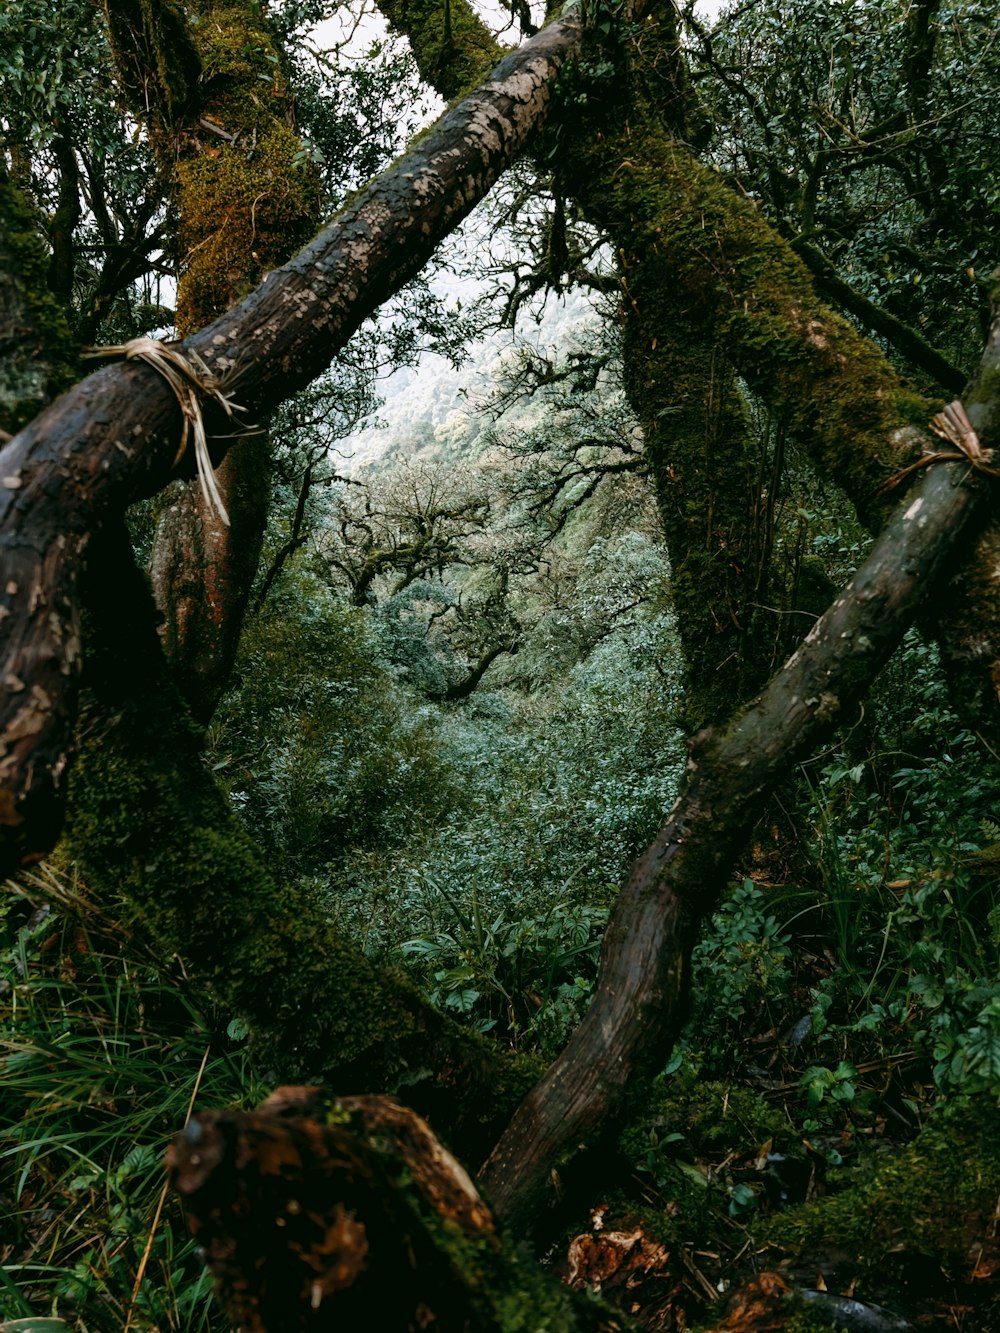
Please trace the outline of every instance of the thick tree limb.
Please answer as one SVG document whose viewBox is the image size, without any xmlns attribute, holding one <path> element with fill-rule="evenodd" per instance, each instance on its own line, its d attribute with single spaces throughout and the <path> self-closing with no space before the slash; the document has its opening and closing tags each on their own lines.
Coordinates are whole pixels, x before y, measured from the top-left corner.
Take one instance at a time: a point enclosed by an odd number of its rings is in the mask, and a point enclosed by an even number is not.
<svg viewBox="0 0 1000 1333">
<path fill-rule="evenodd" d="M 484 1168 L 482 1179 L 498 1217 L 525 1217 L 549 1189 L 553 1162 L 566 1165 L 597 1137 L 620 1108 L 629 1082 L 661 1067 L 684 1018 L 689 955 L 700 925 L 716 904 L 735 857 L 776 782 L 846 720 L 900 640 L 929 591 L 940 582 L 960 534 L 989 495 L 987 478 L 974 476 L 966 463 L 950 463 L 930 471 L 923 483 L 904 500 L 858 573 L 759 697 L 721 732 L 705 731 L 695 738 L 678 800 L 658 838 L 635 863 L 620 894 L 604 940 L 598 984 L 591 1007 L 561 1055 L 519 1109 Z M 990 408 L 975 399 L 986 392 L 1000 362 L 1000 319 L 996 319 L 969 406 L 969 416 L 986 437 Z"/>
<path fill-rule="evenodd" d="M 150 367 L 131 364 L 102 370 L 68 392 L 0 453 L 0 611 L 5 641 L 0 683 L 0 877 L 46 853 L 60 828 L 79 665 L 76 580 L 83 552 L 96 523 L 160 489 L 173 472 L 181 418 L 171 390 Z M 442 239 L 463 219 L 527 142 L 550 106 L 550 80 L 579 42 L 578 22 L 560 19 L 500 64 L 481 89 L 451 110 L 419 144 L 367 189 L 296 259 L 271 275 L 245 302 L 181 345 L 200 356 L 253 422 L 320 373 L 365 318 L 418 271 Z M 213 442 L 216 458 L 224 454 L 228 443 L 222 437 Z"/>
</svg>

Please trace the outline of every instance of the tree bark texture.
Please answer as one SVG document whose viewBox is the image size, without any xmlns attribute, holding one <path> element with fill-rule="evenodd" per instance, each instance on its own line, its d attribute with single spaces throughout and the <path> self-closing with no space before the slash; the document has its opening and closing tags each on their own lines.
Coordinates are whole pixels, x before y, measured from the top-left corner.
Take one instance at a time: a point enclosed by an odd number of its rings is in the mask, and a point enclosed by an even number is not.
<svg viewBox="0 0 1000 1333">
<path fill-rule="evenodd" d="M 196 481 L 174 488 L 159 518 L 149 573 L 161 618 L 160 638 L 178 686 L 194 717 L 203 724 L 209 722 L 230 679 L 264 537 L 271 490 L 270 449 L 266 434 L 240 439 L 216 468 L 216 480 L 230 521 L 226 524 L 213 504 L 207 501 Z"/>
<path fill-rule="evenodd" d="M 317 176 L 295 131 L 291 97 L 266 15 L 258 6 L 226 0 L 191 0 L 199 23 L 178 26 L 178 14 L 166 0 L 105 0 L 114 55 L 123 89 L 131 91 L 134 111 L 146 122 L 164 183 L 176 206 L 179 271 L 176 321 L 182 337 L 222 314 L 313 236 L 321 218 Z M 226 523 L 196 484 L 176 487 L 158 525 L 151 571 L 165 649 L 182 693 L 198 720 L 209 721 L 230 676 L 262 543 L 270 494 L 269 457 L 265 441 L 260 437 L 239 441 L 219 466 L 216 478 L 230 522 Z"/>
<path fill-rule="evenodd" d="M 565 1169 L 620 1110 L 629 1081 L 653 1074 L 664 1064 L 684 1017 L 688 963 L 701 923 L 716 905 L 736 855 L 773 788 L 790 767 L 847 720 L 913 620 L 922 602 L 956 567 L 956 543 L 991 494 L 988 483 L 963 461 L 935 466 L 902 502 L 863 566 L 761 695 L 723 730 L 696 735 L 677 802 L 658 838 L 634 864 L 618 899 L 603 942 L 599 977 L 592 1006 L 564 1050 L 518 1111 L 485 1166 L 481 1178 L 498 1218 L 520 1221 L 550 1192 L 553 1162 Z M 1000 320 L 995 320 L 976 384 L 993 386 L 1000 361 Z M 968 414 L 987 446 L 1000 438 L 990 418 L 994 409 L 979 406 L 972 394 Z"/>
<path fill-rule="evenodd" d="M 194 1117 L 168 1150 L 168 1170 L 183 1202 L 190 1229 L 204 1249 L 224 1307 L 245 1333 L 292 1333 L 296 1330 L 383 1328 L 395 1333 L 431 1329 L 446 1333 L 510 1333 L 517 1328 L 614 1333 L 630 1325 L 598 1302 L 582 1299 L 499 1238 L 489 1212 L 465 1172 L 413 1112 L 383 1097 L 344 1098 L 332 1103 L 312 1088 L 280 1088 L 254 1113 L 208 1112 Z"/>
<path fill-rule="evenodd" d="M 4 577 L 0 597 L 5 636 L 0 703 L 0 876 L 41 857 L 53 844 L 60 828 L 80 662 L 75 580 L 93 528 L 137 499 L 156 493 L 171 476 L 181 427 L 181 409 L 163 378 L 147 366 L 131 363 L 98 371 L 55 403 L 0 452 L 0 537 Z M 579 25 L 560 19 L 500 64 L 481 89 L 449 112 L 405 157 L 366 188 L 299 257 L 273 273 L 242 304 L 181 344 L 202 358 L 251 421 L 260 421 L 270 409 L 320 373 L 363 320 L 414 274 L 519 153 L 549 109 L 551 79 L 578 43 Z M 220 412 L 206 414 L 217 461 L 228 447 L 231 424 Z"/>
</svg>

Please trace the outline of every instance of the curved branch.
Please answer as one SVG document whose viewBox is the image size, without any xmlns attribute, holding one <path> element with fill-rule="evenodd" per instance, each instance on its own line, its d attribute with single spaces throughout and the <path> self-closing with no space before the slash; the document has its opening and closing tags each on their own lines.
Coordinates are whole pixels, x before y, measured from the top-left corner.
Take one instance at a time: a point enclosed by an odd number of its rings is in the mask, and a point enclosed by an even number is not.
<svg viewBox="0 0 1000 1333">
<path fill-rule="evenodd" d="M 162 488 L 173 471 L 180 421 L 174 394 L 155 371 L 143 366 L 125 365 L 99 371 L 65 395 L 4 448 L 0 458 L 0 535 L 4 580 L 0 595 L 6 647 L 0 681 L 0 876 L 39 857 L 52 846 L 61 824 L 79 661 L 76 586 L 81 557 L 96 523 Z M 373 183 L 298 257 L 270 275 L 247 300 L 181 345 L 201 358 L 254 420 L 325 370 L 335 353 L 375 309 L 419 270 L 442 240 L 469 212 L 528 141 L 550 108 L 550 81 L 579 42 L 580 23 L 566 18 L 552 24 L 501 63 L 482 87 L 444 116 L 422 142 Z M 222 458 L 231 441 L 217 434 L 213 456 Z"/>
<path fill-rule="evenodd" d="M 863 566 L 761 695 L 723 730 L 702 732 L 695 738 L 679 796 L 664 829 L 633 866 L 619 896 L 603 943 L 599 981 L 591 1007 L 565 1049 L 517 1112 L 482 1171 L 482 1179 L 499 1218 L 526 1220 L 551 1185 L 552 1162 L 568 1165 L 597 1138 L 620 1109 L 628 1082 L 661 1068 L 684 1019 L 690 953 L 701 923 L 714 908 L 735 858 L 776 781 L 847 719 L 903 636 L 928 592 L 941 580 L 959 535 L 992 491 L 962 463 L 931 470 L 921 486 L 904 499 Z M 976 387 L 966 403 L 975 428 L 996 438 L 996 404 L 987 396 L 1000 359 L 1000 320 L 995 321 Z"/>
</svg>

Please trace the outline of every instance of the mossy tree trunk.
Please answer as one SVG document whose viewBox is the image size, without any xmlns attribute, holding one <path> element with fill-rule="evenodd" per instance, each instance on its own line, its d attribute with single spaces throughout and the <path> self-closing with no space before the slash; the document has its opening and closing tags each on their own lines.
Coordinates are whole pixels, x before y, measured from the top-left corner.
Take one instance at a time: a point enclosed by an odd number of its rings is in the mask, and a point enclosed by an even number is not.
<svg viewBox="0 0 1000 1333">
<path fill-rule="evenodd" d="M 239 1015 L 248 1026 L 257 1067 L 271 1080 L 322 1079 L 333 1088 L 401 1089 L 467 1150 L 484 1151 L 538 1071 L 535 1062 L 504 1058 L 475 1034 L 440 1015 L 401 976 L 378 968 L 329 922 L 329 911 L 316 890 L 276 882 L 203 762 L 201 730 L 191 719 L 165 665 L 156 633 L 156 612 L 141 574 L 129 565 L 130 546 L 124 529 L 111 522 L 91 542 L 80 597 L 84 608 L 83 746 L 72 773 L 65 851 L 79 865 L 84 883 L 99 890 L 105 903 L 162 956 L 183 958 L 188 975 L 208 990 L 224 1019 Z"/>
<path fill-rule="evenodd" d="M 818 467 L 846 490 L 869 526 L 877 526 L 887 511 L 874 498 L 885 478 L 912 460 L 925 438 L 916 426 L 925 424 L 934 406 L 904 385 L 883 355 L 849 324 L 819 303 L 806 268 L 777 233 L 698 159 L 685 142 L 704 132 L 700 111 L 687 82 L 672 8 L 659 6 L 644 18 L 638 47 L 621 46 L 609 62 L 588 33 L 577 64 L 561 80 L 558 112 L 545 137 L 546 164 L 555 161 L 557 184 L 608 237 L 619 273 L 626 390 L 642 426 L 672 568 L 672 593 L 685 662 L 685 721 L 693 728 L 723 720 L 755 693 L 773 669 L 775 652 L 790 636 L 763 606 L 791 604 L 794 588 L 779 588 L 763 514 L 782 480 L 748 432 L 738 375 L 770 406 L 782 439 L 791 434 L 810 451 Z M 422 11 L 385 3 L 381 11 L 409 39 L 419 66 L 441 91 L 451 86 L 455 72 L 442 70 L 433 24 Z M 466 43 L 455 51 L 456 70 L 469 63 L 489 35 L 469 11 L 458 30 Z M 453 0 L 452 14 L 466 13 L 462 0 Z M 841 446 L 846 432 L 854 442 L 848 451 Z"/>
<path fill-rule="evenodd" d="M 229 309 L 312 237 L 321 218 L 318 177 L 295 131 L 291 95 L 265 11 L 250 0 L 190 0 L 182 6 L 167 0 L 106 0 L 113 48 L 122 83 L 147 125 L 166 190 L 177 212 L 175 248 L 179 261 L 176 328 L 183 338 Z M 208 721 L 228 680 L 260 552 L 270 495 L 269 453 L 265 433 L 243 437 L 220 464 L 217 479 L 229 520 L 228 524 L 196 485 L 178 486 L 161 514 L 151 571 L 162 618 L 165 650 L 184 696 L 198 719 Z"/>
<path fill-rule="evenodd" d="M 661 499 L 673 485 L 668 459 L 656 441 L 671 434 L 672 369 L 660 337 L 677 305 L 691 312 L 703 337 L 715 339 L 751 391 L 811 459 L 818 472 L 841 486 L 869 530 L 877 530 L 894 498 L 881 492 L 887 481 L 928 446 L 921 429 L 938 403 L 914 392 L 870 341 L 817 299 L 807 268 L 749 201 L 738 196 L 683 143 L 648 98 L 640 68 L 633 86 L 639 91 L 616 128 L 605 123 L 589 143 L 578 139 L 565 167 L 591 217 L 605 228 L 621 261 L 631 397 L 653 448 L 653 462 Z M 970 726 L 994 749 L 1000 744 L 1000 526 L 983 517 L 977 549 L 947 599 L 929 610 L 928 619 L 940 645 L 953 699 Z M 713 597 L 706 583 L 677 607 L 682 622 Z M 981 371 L 976 393 L 993 392 Z"/>
<path fill-rule="evenodd" d="M 0 699 L 0 875 L 37 859 L 51 848 L 61 825 L 79 669 L 78 576 L 91 535 L 101 523 L 121 515 L 127 506 L 162 489 L 180 466 L 190 476 L 191 459 L 176 459 L 183 414 L 164 377 L 138 361 L 90 375 L 27 426 L 4 450 L 0 478 L 0 529 L 4 534 L 7 581 L 0 589 L 0 611 L 6 627 L 3 679 L 10 684 Z M 181 352 L 204 366 L 254 421 L 327 369 L 332 357 L 370 314 L 419 271 L 440 243 L 472 209 L 542 124 L 551 104 L 551 81 L 578 42 L 580 29 L 575 22 L 557 20 L 497 67 L 483 87 L 446 114 L 398 163 L 354 197 L 325 231 L 235 308 L 181 343 Z M 223 458 L 233 442 L 233 423 L 205 397 L 205 413 L 213 459 Z"/>
<path fill-rule="evenodd" d="M 1 824 L 6 865 L 38 854 L 57 823 L 78 659 L 76 615 L 80 556 L 91 545 L 88 601 L 95 649 L 87 680 L 96 703 L 72 829 L 96 880 L 116 881 L 162 947 L 177 950 L 258 1033 L 259 1051 L 278 1069 L 319 1063 L 322 1074 L 384 1086 L 432 1070 L 423 1085 L 438 1090 L 480 1082 L 473 1039 L 461 1038 L 400 984 L 375 973 L 324 929 L 319 903 L 271 884 L 199 763 L 197 736 L 164 688 L 149 605 L 133 587 L 119 519 L 128 501 L 158 488 L 173 467 L 179 411 L 163 381 L 146 366 L 105 369 L 70 393 L 6 448 L 0 469 L 0 514 L 15 564 L 0 595 L 11 643 L 4 673 Z M 698 923 L 713 904 L 732 857 L 775 776 L 846 715 L 902 632 L 980 493 L 935 474 L 905 509 L 848 597 L 838 601 L 759 703 L 721 735 L 700 737 L 693 751 L 682 805 L 631 874 L 607 937 L 597 1000 L 581 1032 L 505 1134 L 487 1172 L 501 1210 L 513 1215 L 544 1193 L 553 1169 L 598 1134 L 621 1103 L 627 1080 L 652 1067 L 680 1022 L 688 952 Z M 256 414 L 321 370 L 342 337 L 417 268 L 495 178 L 546 113 L 549 78 L 577 39 L 574 23 L 558 23 L 500 68 L 480 94 L 454 110 L 407 159 L 357 198 L 337 223 L 239 307 L 187 341 Z M 831 391 L 843 374 L 848 330 L 789 309 L 783 293 L 751 282 L 752 256 L 747 252 L 744 285 L 724 327 L 762 323 L 757 373 L 771 366 L 780 385 L 787 368 L 772 345 L 788 352 L 787 404 L 834 451 L 874 436 L 879 405 L 860 404 L 819 431 L 824 410 L 795 395 Z M 625 158 L 623 130 L 614 174 L 624 180 L 625 202 L 604 204 L 614 224 L 635 228 L 631 253 L 656 248 L 664 201 L 642 144 Z M 996 342 L 982 384 L 982 411 L 970 400 L 976 426 L 993 424 Z M 680 196 L 695 169 L 678 153 L 668 197 Z M 694 177 L 706 208 L 714 201 L 707 184 Z M 464 1120 L 458 1131 L 470 1145 L 476 1137 Z M 670 148 L 650 131 L 651 152 Z"/>
<path fill-rule="evenodd" d="M 672 566 L 672 593 L 686 662 L 687 718 L 693 728 L 723 720 L 755 693 L 773 668 L 772 653 L 785 637 L 768 606 L 791 604 L 792 588 L 781 588 L 761 514 L 783 482 L 779 468 L 769 467 L 747 431 L 745 395 L 734 381 L 737 375 L 771 409 L 781 438 L 791 435 L 849 493 L 870 525 L 881 520 L 873 497 L 886 476 L 914 458 L 921 432 L 901 428 L 926 421 L 933 406 L 903 385 L 883 356 L 843 320 L 819 305 L 807 270 L 757 212 L 700 163 L 683 139 L 699 135 L 699 112 L 686 82 L 674 16 L 670 12 L 646 23 L 638 56 L 625 58 L 619 84 L 629 91 L 600 125 L 569 138 L 560 171 L 563 188 L 574 191 L 589 218 L 606 232 L 618 261 L 624 331 L 624 374 L 630 399 L 642 425 Z"/>
<path fill-rule="evenodd" d="M 687 640 L 689 683 L 706 692 L 694 715 L 717 717 L 752 692 L 764 668 L 772 637 L 755 615 L 764 570 L 746 577 L 755 555 L 742 544 L 752 525 L 729 502 L 739 503 L 737 479 L 752 474 L 740 431 L 728 433 L 739 454 L 711 459 L 714 476 L 698 470 L 701 442 L 714 436 L 709 390 L 693 391 L 686 372 L 674 359 L 670 323 L 688 319 L 708 365 L 729 364 L 771 413 L 781 432 L 805 450 L 819 473 L 843 489 L 866 527 L 877 531 L 894 501 L 880 489 L 927 446 L 922 428 L 939 404 L 908 386 L 876 346 L 819 299 L 805 264 L 755 207 L 700 162 L 684 136 L 697 143 L 703 128 L 685 80 L 672 9 L 653 10 L 642 26 L 639 56 L 623 50 L 612 78 L 590 84 L 585 50 L 580 69 L 563 81 L 563 129 L 547 143 L 563 188 L 608 235 L 620 271 L 629 392 L 648 441 L 673 562 L 680 576 L 676 593 L 679 623 L 699 627 Z M 1000 742 L 1000 526 L 983 522 L 978 548 L 946 602 L 927 616 L 941 648 L 955 704 L 994 750 Z M 436 56 L 424 48 L 429 24 L 388 1 L 380 8 L 409 39 L 426 78 L 434 76 Z M 466 60 L 487 38 L 469 11 L 460 27 Z M 722 607 L 730 614 L 730 632 L 718 634 L 716 609 Z M 734 561 L 704 558 L 715 533 L 716 551 L 729 551 Z M 468 9 L 463 0 L 451 0 L 452 16 Z M 683 426 L 685 443 L 674 448 L 676 426 Z M 953 371 L 944 377 L 954 392 Z"/>
</svg>

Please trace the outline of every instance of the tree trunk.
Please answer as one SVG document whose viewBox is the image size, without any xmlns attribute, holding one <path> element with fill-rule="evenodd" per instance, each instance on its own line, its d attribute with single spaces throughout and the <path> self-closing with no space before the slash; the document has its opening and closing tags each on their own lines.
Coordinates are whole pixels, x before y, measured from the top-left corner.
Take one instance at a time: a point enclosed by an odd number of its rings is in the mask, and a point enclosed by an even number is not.
<svg viewBox="0 0 1000 1333">
<path fill-rule="evenodd" d="M 599 977 L 592 1005 L 562 1053 L 518 1111 L 483 1169 L 482 1180 L 498 1216 L 506 1222 L 526 1219 L 552 1189 L 553 1162 L 565 1170 L 621 1111 L 627 1087 L 662 1068 L 684 1019 L 689 956 L 702 921 L 715 907 L 737 854 L 773 787 L 798 760 L 829 737 L 853 712 L 930 592 L 956 569 L 956 541 L 992 494 L 985 477 L 974 475 L 963 460 L 936 466 L 902 503 L 857 574 L 757 700 L 720 732 L 706 731 L 694 738 L 684 780 L 669 820 L 653 844 L 636 861 L 619 896 L 603 942 Z M 1000 362 L 1000 318 L 995 320 L 968 411 L 988 445 L 1000 439 L 997 404 L 992 395 Z"/>
<path fill-rule="evenodd" d="M 6 545 L 0 607 L 5 622 L 4 695 L 0 701 L 0 875 L 38 858 L 53 845 L 61 823 L 79 667 L 76 582 L 83 553 L 95 524 L 162 488 L 173 472 L 181 421 L 179 405 L 163 377 L 139 362 L 97 372 L 59 400 L 0 453 L 0 528 Z M 439 243 L 464 217 L 526 144 L 550 107 L 550 81 L 579 40 L 578 24 L 560 19 L 503 62 L 479 91 L 454 108 L 406 156 L 363 191 L 297 259 L 273 273 L 241 305 L 181 344 L 182 351 L 199 356 L 253 422 L 320 373 L 360 324 L 420 269 Z M 229 447 L 232 425 L 218 410 L 206 412 L 216 461 Z"/>
</svg>

